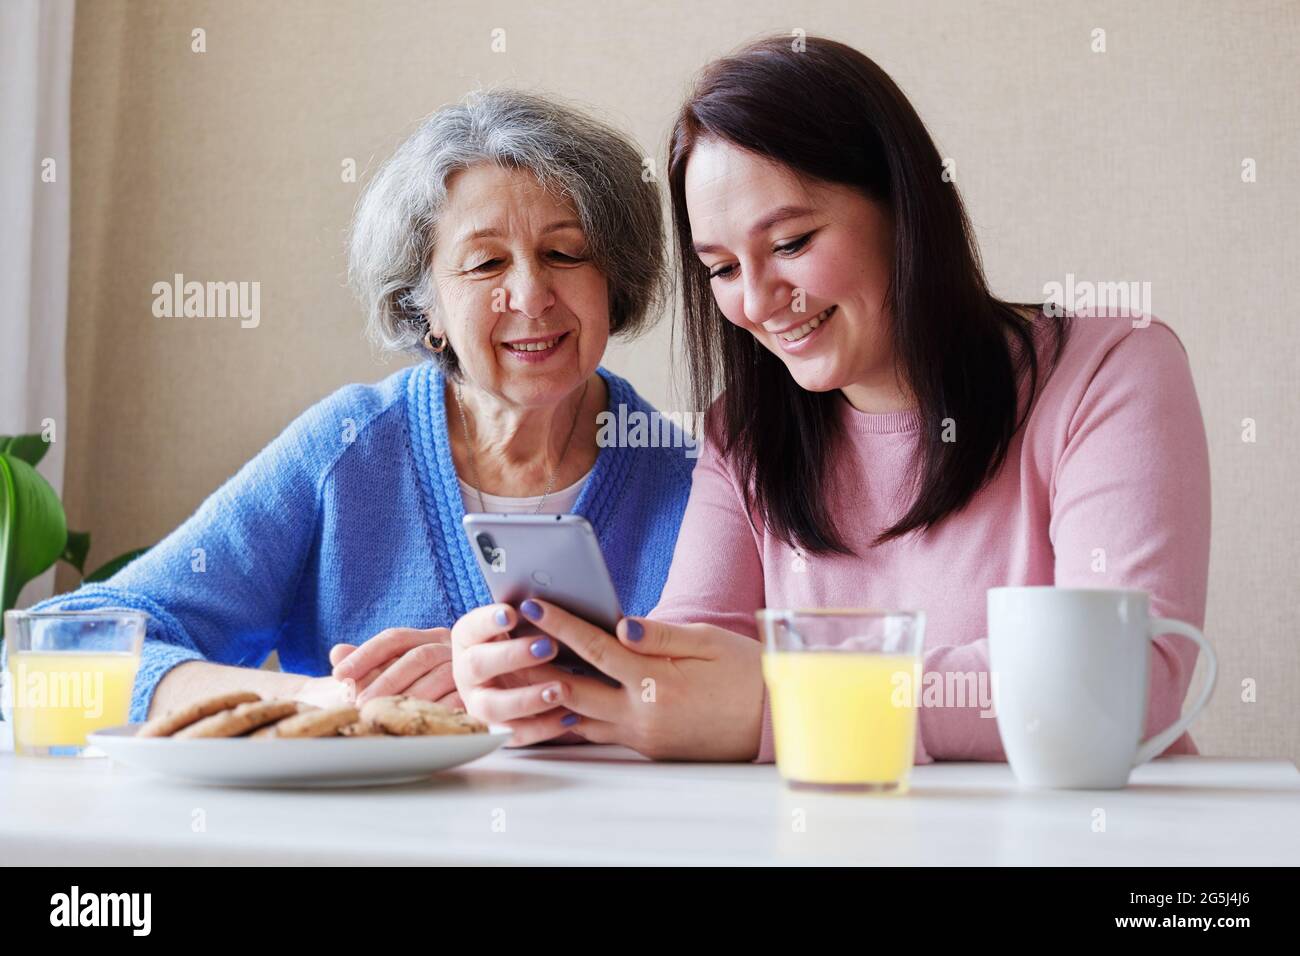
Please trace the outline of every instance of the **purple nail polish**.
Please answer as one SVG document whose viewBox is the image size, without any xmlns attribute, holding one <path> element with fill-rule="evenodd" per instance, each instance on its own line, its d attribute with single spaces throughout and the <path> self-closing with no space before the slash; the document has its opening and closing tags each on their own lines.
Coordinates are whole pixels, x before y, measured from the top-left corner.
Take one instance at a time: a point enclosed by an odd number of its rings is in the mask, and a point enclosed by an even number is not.
<svg viewBox="0 0 1300 956">
<path fill-rule="evenodd" d="M 541 605 L 531 599 L 527 599 L 520 606 L 520 611 L 531 620 L 536 621 L 541 619 L 543 611 Z"/>
<path fill-rule="evenodd" d="M 567 726 L 571 726 L 577 723 L 580 719 L 579 714 L 571 713 L 563 717 L 561 721 L 562 725 Z"/>
<path fill-rule="evenodd" d="M 508 614 L 505 609 L 497 609 L 494 616 L 496 624 L 502 627 L 506 627 L 509 622 Z"/>
<path fill-rule="evenodd" d="M 529 646 L 530 652 L 535 658 L 545 658 L 551 655 L 553 651 L 553 644 L 550 638 L 548 637 L 536 640 Z"/>
<path fill-rule="evenodd" d="M 640 621 L 633 619 L 626 619 L 625 631 L 627 638 L 631 641 L 636 642 L 640 641 L 644 635 L 644 628 Z"/>
</svg>

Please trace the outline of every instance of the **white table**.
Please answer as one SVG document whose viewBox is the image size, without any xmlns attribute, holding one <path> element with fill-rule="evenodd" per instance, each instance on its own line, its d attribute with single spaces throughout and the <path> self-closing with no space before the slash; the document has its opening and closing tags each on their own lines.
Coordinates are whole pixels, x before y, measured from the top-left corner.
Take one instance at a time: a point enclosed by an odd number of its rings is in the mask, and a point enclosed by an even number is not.
<svg viewBox="0 0 1300 956">
<path fill-rule="evenodd" d="M 917 767 L 909 796 L 869 797 L 789 790 L 771 765 L 654 764 L 621 747 L 578 746 L 506 750 L 417 784 L 371 789 L 274 791 L 226 789 L 178 783 L 103 760 L 24 758 L 0 752 L 0 862 L 30 864 L 597 864 L 1206 865 L 1300 864 L 1300 774 L 1288 761 L 1195 757 L 1164 758 L 1137 769 L 1126 791 L 1021 791 L 1006 764 L 948 763 Z"/>
</svg>

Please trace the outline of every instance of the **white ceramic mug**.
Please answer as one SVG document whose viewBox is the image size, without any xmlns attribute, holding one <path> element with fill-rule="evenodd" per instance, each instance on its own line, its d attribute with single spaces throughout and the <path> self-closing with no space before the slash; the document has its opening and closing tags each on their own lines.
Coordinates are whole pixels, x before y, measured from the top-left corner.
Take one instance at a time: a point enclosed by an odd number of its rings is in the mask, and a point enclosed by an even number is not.
<svg viewBox="0 0 1300 956">
<path fill-rule="evenodd" d="M 1150 617 L 1146 591 L 1027 586 L 991 588 L 987 595 L 990 666 L 999 733 L 1009 762 L 1018 780 L 1025 786 L 1076 789 L 1113 789 L 1125 787 L 1132 768 L 1161 753 L 1185 731 L 1208 702 L 1215 684 L 1218 661 L 1201 631 L 1181 621 Z M 1194 708 L 1168 728 L 1142 741 L 1147 711 L 1151 640 L 1164 633 L 1182 634 L 1196 642 L 1206 657 L 1209 674 Z"/>
</svg>

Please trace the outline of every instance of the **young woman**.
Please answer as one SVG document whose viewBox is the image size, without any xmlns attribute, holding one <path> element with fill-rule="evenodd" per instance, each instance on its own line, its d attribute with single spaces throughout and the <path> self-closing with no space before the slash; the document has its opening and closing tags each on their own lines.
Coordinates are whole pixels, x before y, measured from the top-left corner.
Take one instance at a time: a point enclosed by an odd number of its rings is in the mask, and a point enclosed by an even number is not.
<svg viewBox="0 0 1300 956">
<path fill-rule="evenodd" d="M 507 703 L 474 665 L 485 646 L 517 668 L 527 666 L 523 650 L 494 640 L 522 614 L 624 684 L 621 689 L 578 678 L 564 680 L 563 703 L 583 739 L 626 744 L 654 758 L 772 760 L 773 748 L 753 612 L 760 607 L 871 606 L 925 610 L 928 619 L 923 671 L 946 686 L 988 687 L 985 591 L 992 586 L 1045 584 L 1143 589 L 1151 594 L 1153 613 L 1203 623 L 1209 548 L 1209 474 L 1205 434 L 1186 357 L 1172 330 L 1151 318 L 1076 316 L 1068 321 L 996 298 L 988 288 L 962 203 L 922 122 L 893 81 L 868 58 L 844 44 L 810 37 L 802 51 L 781 38 L 758 42 L 707 67 L 672 131 L 669 177 L 685 298 L 685 329 L 696 400 L 706 406 L 717 392 L 666 590 L 649 618 L 621 621 L 616 640 L 544 602 L 474 611 L 453 628 L 454 667 L 465 704 L 526 725 L 548 711 L 543 702 L 519 697 Z M 1005 759 L 985 694 L 921 707 L 916 759 Z M 1176 720 L 1195 665 L 1196 647 L 1181 637 L 1164 635 L 1151 651 L 1148 731 Z M 1167 752 L 1195 753 L 1186 735 Z"/>
</svg>

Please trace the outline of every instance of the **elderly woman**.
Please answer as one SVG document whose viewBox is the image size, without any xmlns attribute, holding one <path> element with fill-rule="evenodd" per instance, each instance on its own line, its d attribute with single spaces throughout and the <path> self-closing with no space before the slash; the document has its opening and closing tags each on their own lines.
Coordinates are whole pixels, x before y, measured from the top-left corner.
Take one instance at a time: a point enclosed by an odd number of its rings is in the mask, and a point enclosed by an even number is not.
<svg viewBox="0 0 1300 956">
<path fill-rule="evenodd" d="M 161 543 L 109 580 L 42 603 L 72 609 L 114 606 L 145 610 L 150 619 L 130 716 L 137 721 L 205 696 L 238 689 L 325 705 L 399 692 L 458 705 L 447 628 L 463 614 L 492 600 L 461 527 L 466 511 L 578 513 L 591 522 L 606 553 L 613 580 L 626 613 L 645 614 L 656 604 L 667 573 L 690 487 L 692 458 L 675 448 L 598 447 L 597 416 L 603 411 L 653 412 L 626 381 L 598 366 L 610 335 L 630 335 L 650 322 L 663 276 L 663 231 L 656 187 L 641 178 L 641 154 L 623 135 L 565 107 L 525 93 L 496 91 L 474 97 L 430 116 L 379 171 L 358 206 L 351 236 L 350 276 L 367 312 L 371 336 L 387 349 L 417 351 L 425 360 L 371 385 L 347 385 L 306 411 Z M 555 641 L 542 637 L 529 650 L 539 661 L 555 657 Z M 282 672 L 257 669 L 275 650 Z"/>
</svg>

